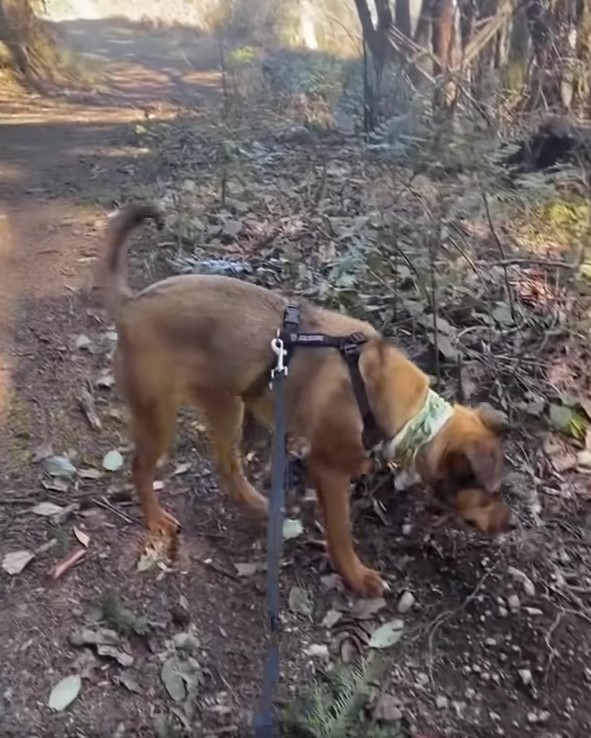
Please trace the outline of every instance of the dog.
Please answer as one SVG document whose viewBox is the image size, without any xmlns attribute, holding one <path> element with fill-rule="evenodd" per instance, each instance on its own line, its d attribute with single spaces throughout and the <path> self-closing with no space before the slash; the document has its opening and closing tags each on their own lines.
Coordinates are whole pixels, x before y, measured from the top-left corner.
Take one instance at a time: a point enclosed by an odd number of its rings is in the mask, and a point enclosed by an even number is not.
<svg viewBox="0 0 591 738">
<path fill-rule="evenodd" d="M 165 279 L 133 294 L 126 281 L 127 242 L 130 232 L 148 218 L 162 225 L 162 212 L 152 204 L 132 203 L 120 210 L 109 224 L 103 278 L 106 303 L 116 325 L 118 338 L 114 361 L 116 382 L 130 409 L 135 445 L 132 474 L 148 529 L 155 535 L 175 536 L 180 523 L 160 505 L 154 491 L 154 469 L 173 437 L 178 407 L 189 404 L 203 410 L 215 454 L 216 469 L 222 489 L 233 499 L 263 517 L 267 512 L 267 499 L 249 483 L 243 472 L 239 452 L 245 407 L 262 425 L 273 426 L 273 397 L 269 387 L 270 371 L 277 359 L 271 347 L 290 304 L 284 295 L 231 277 L 207 275 L 183 275 Z M 383 434 L 377 449 L 388 459 L 411 458 L 423 482 L 442 496 L 461 519 L 485 534 L 495 535 L 509 528 L 511 514 L 501 495 L 503 467 L 502 417 L 489 406 L 473 408 L 448 404 L 429 388 L 429 378 L 367 322 L 300 301 L 298 330 L 342 340 L 354 334 L 358 352 L 352 369 L 343 352 L 331 347 L 318 348 L 294 347 L 285 384 L 285 400 L 289 434 L 308 443 L 307 469 L 321 506 L 331 562 L 350 588 L 362 596 L 378 596 L 388 587 L 379 573 L 363 564 L 354 550 L 349 513 L 350 482 L 371 470 L 373 464 L 364 440 L 363 395 L 367 411 Z"/>
</svg>

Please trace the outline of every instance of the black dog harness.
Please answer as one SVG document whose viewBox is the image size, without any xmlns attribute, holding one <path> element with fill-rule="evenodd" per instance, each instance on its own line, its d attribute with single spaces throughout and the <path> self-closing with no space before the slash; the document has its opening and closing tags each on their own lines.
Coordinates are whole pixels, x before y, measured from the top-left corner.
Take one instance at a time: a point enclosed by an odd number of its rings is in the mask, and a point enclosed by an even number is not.
<svg viewBox="0 0 591 738">
<path fill-rule="evenodd" d="M 287 368 L 295 347 L 314 348 L 334 348 L 339 351 L 348 368 L 351 380 L 352 387 L 363 422 L 362 441 L 367 451 L 371 450 L 387 438 L 378 424 L 369 402 L 364 381 L 359 368 L 359 360 L 363 346 L 369 338 L 360 332 L 355 332 L 347 336 L 341 337 L 331 336 L 320 333 L 307 333 L 299 332 L 300 316 L 301 311 L 299 305 L 288 305 L 284 314 L 283 326 L 278 332 L 277 337 L 282 343 L 284 351 L 284 364 Z"/>
</svg>

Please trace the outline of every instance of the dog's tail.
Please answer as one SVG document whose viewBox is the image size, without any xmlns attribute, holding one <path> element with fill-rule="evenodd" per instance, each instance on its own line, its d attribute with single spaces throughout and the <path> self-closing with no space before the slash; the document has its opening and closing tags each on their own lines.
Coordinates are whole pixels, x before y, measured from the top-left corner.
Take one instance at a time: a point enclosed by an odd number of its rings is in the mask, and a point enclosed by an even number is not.
<svg viewBox="0 0 591 738">
<path fill-rule="evenodd" d="M 130 232 L 148 219 L 153 219 L 160 230 L 164 225 L 164 219 L 162 209 L 154 203 L 131 203 L 119 211 L 112 219 L 107 230 L 107 251 L 103 269 L 102 280 L 105 302 L 110 315 L 116 318 L 123 304 L 132 296 L 132 292 L 127 283 L 127 266 L 126 262 L 128 239 Z"/>
</svg>

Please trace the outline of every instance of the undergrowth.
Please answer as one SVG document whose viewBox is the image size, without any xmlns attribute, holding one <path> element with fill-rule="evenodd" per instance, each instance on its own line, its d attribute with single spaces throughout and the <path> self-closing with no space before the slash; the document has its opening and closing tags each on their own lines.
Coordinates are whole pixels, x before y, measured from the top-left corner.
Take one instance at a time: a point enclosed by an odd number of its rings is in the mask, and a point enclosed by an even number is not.
<svg viewBox="0 0 591 738">
<path fill-rule="evenodd" d="M 403 732 L 396 726 L 379 725 L 369 717 L 371 703 L 378 690 L 378 676 L 382 669 L 375 661 L 369 659 L 358 665 L 339 663 L 333 669 L 302 692 L 298 700 L 286 708 L 283 715 L 283 735 L 287 738 L 358 738 L 361 734 L 368 738 L 402 738 Z"/>
</svg>

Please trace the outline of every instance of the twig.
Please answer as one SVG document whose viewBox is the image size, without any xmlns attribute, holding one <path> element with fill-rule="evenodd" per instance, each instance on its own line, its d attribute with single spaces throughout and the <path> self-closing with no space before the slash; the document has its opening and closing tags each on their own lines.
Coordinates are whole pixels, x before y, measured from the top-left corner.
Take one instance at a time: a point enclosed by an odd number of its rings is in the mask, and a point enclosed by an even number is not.
<svg viewBox="0 0 591 738">
<path fill-rule="evenodd" d="M 562 261 L 547 260 L 524 257 L 514 257 L 486 263 L 490 266 L 502 266 L 517 265 L 536 266 L 552 268 L 576 269 L 578 265 Z"/>
<path fill-rule="evenodd" d="M 94 498 L 94 502 L 99 506 L 110 511 L 122 519 L 126 522 L 132 524 L 136 524 L 140 525 L 139 521 L 129 516 L 122 512 L 108 500 L 104 497 Z"/>
</svg>

